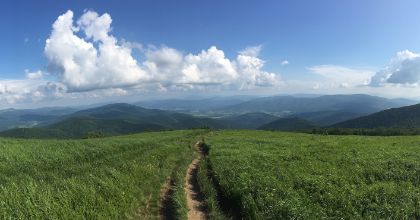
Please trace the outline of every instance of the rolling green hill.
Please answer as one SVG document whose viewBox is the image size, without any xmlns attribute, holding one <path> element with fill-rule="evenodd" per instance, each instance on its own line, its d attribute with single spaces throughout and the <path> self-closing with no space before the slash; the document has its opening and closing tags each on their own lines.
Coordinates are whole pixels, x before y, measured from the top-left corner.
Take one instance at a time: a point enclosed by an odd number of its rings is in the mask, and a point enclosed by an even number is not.
<svg viewBox="0 0 420 220">
<path fill-rule="evenodd" d="M 212 192 L 207 200 L 211 204 L 221 204 L 220 209 L 210 206 L 214 212 L 233 213 L 236 219 L 420 219 L 420 187 L 419 183 L 420 161 L 420 150 L 419 137 L 373 137 L 351 136 L 334 136 L 258 131 L 220 131 L 206 136 L 206 149 L 207 155 L 201 166 L 199 180 L 206 192 Z M 225 198 L 219 203 L 215 202 L 218 198 Z"/>
<path fill-rule="evenodd" d="M 420 128 L 420 104 L 398 108 L 389 109 L 366 116 L 361 117 L 343 122 L 333 125 L 330 127 L 343 128 L 402 128 L 406 129 L 415 128 Z"/>
<path fill-rule="evenodd" d="M 88 106 L 73 108 L 65 108 L 59 107 L 35 109 L 10 109 L 0 110 L 0 136 L 29 137 L 82 137 L 90 133 L 102 133 L 107 135 L 122 134 L 151 130 L 184 129 L 201 127 L 247 129 L 255 129 L 280 117 L 296 117 L 311 121 L 320 126 L 327 126 L 392 107 L 398 107 L 414 102 L 406 99 L 388 99 L 365 95 L 329 95 L 327 96 L 282 96 L 258 98 L 247 96 L 217 97 L 211 98 L 185 100 L 181 99 L 146 101 L 141 103 L 150 107 L 156 107 L 162 109 L 148 109 L 128 104 L 113 104 L 97 107 Z"/>
<path fill-rule="evenodd" d="M 84 117 L 72 117 L 46 127 L 26 128 L 17 128 L 1 132 L 0 136 L 6 137 L 27 138 L 82 138 L 106 136 L 135 133 L 146 131 L 158 131 L 167 130 L 168 128 L 155 124 L 135 122 L 118 119 L 99 119 Z"/>
<path fill-rule="evenodd" d="M 223 128 L 224 124 L 214 119 L 194 117 L 189 115 L 175 112 L 151 109 L 147 109 L 128 104 L 111 104 L 95 108 L 79 111 L 64 117 L 58 122 L 46 126 L 33 128 L 21 128 L 13 129 L 1 132 L 0 136 L 7 137 L 32 138 L 80 138 L 92 136 L 104 136 L 134 133 L 145 131 L 156 131 L 174 129 L 185 129 L 206 127 L 219 128 Z"/>
<path fill-rule="evenodd" d="M 264 130 L 268 130 L 289 131 L 302 131 L 312 129 L 318 127 L 312 122 L 308 121 L 304 119 L 294 117 L 292 118 L 281 118 L 272 122 L 266 124 L 260 127 L 259 128 L 259 129 Z"/>
<path fill-rule="evenodd" d="M 1 169 L 0 212 L 1 219 L 161 219 L 160 212 L 161 190 L 169 177 L 173 180 L 174 190 L 171 200 L 177 211 L 171 214 L 182 220 L 185 216 L 186 202 L 184 196 L 183 186 L 185 173 L 188 165 L 194 157 L 194 152 L 191 147 L 204 130 L 187 130 L 189 131 L 152 132 L 127 136 L 84 140 L 28 140 L 0 138 L 0 165 Z"/>
<path fill-rule="evenodd" d="M 114 104 L 106 105 L 101 107 L 84 110 L 75 113 L 68 116 L 69 118 L 78 117 L 84 117 L 104 120 L 109 119 L 130 121 L 134 123 L 144 123 L 153 124 L 170 129 L 181 129 L 194 128 L 206 126 L 211 127 L 222 127 L 223 125 L 216 120 L 209 118 L 196 117 L 186 114 L 169 111 L 154 109 L 148 109 L 128 104 L 121 103 L 119 104 Z"/>
<path fill-rule="evenodd" d="M 8 109 L 0 111 L 0 136 L 27 138 L 72 138 L 95 137 L 125 134 L 147 131 L 156 131 L 176 129 L 202 128 L 261 129 L 291 131 L 302 131 L 321 126 L 329 126 L 334 123 L 334 127 L 356 128 L 392 127 L 415 128 L 419 124 L 416 111 L 411 114 L 407 112 L 391 114 L 389 118 L 388 111 L 363 118 L 347 121 L 346 120 L 378 110 L 411 102 L 410 100 L 388 99 L 365 95 L 333 95 L 329 96 L 305 97 L 284 96 L 251 99 L 248 97 L 235 99 L 236 101 L 241 100 L 239 104 L 235 103 L 231 98 L 216 98 L 207 100 L 209 106 L 220 106 L 224 106 L 231 102 L 231 106 L 213 111 L 233 111 L 226 116 L 213 118 L 193 116 L 189 114 L 165 110 L 144 108 L 134 105 L 122 103 L 112 104 L 78 111 L 70 108 L 48 108 L 29 110 L 22 110 Z M 179 104 L 191 107 L 198 103 L 204 106 L 206 99 L 201 100 L 187 101 Z M 176 106 L 176 100 L 167 100 L 157 105 Z M 280 119 L 276 115 L 286 115 L 286 118 Z M 259 110 L 259 112 L 248 112 L 251 110 Z M 343 121 L 347 122 L 336 124 Z"/>
</svg>

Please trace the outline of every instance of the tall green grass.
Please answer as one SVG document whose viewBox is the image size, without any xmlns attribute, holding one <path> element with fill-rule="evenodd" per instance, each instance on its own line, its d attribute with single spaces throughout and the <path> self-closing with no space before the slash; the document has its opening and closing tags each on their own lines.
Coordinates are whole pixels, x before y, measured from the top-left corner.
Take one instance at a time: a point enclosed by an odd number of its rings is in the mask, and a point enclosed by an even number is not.
<svg viewBox="0 0 420 220">
<path fill-rule="evenodd" d="M 420 137 L 373 137 L 351 136 L 327 136 L 304 134 L 255 131 L 221 131 L 207 137 L 206 142 L 210 147 L 209 160 L 214 177 L 220 186 L 220 193 L 239 209 L 241 217 L 245 219 L 420 219 Z"/>
<path fill-rule="evenodd" d="M 232 216 L 227 207 L 239 212 L 234 216 L 246 219 L 319 219 L 323 218 L 346 219 L 420 219 L 420 137 L 383 137 L 333 136 L 257 131 L 220 131 L 208 133 L 202 130 L 155 132 L 116 137 L 80 140 L 36 140 L 0 139 L 0 219 L 159 219 L 159 202 L 161 188 L 169 176 L 174 182 L 172 203 L 175 217 L 185 220 L 187 211 L 185 200 L 184 185 L 187 167 L 196 155 L 193 145 L 199 137 L 206 134 L 206 142 L 209 147 L 209 153 L 199 164 L 198 181 L 205 198 L 208 214 L 213 219 L 225 219 Z M 231 203 L 230 207 L 220 206 L 222 202 Z"/>
<path fill-rule="evenodd" d="M 210 219 L 225 220 L 230 219 L 230 216 L 225 215 L 222 210 L 220 199 L 217 191 L 214 185 L 213 179 L 211 177 L 208 168 L 208 158 L 203 159 L 205 160 L 200 161 L 197 174 L 198 178 L 197 179 L 199 187 L 204 196 L 204 202 L 207 213 L 208 218 Z"/>
<path fill-rule="evenodd" d="M 184 175 L 188 164 L 194 156 L 194 152 L 190 146 L 203 131 L 199 130 L 160 132 L 108 138 L 81 140 L 28 140 L 0 139 L 0 219 L 88 219 L 158 218 L 160 190 L 167 177 L 172 175 L 177 178 L 177 183 L 184 183 L 181 179 Z M 178 207 L 186 206 L 178 196 Z M 177 215 L 183 215 L 181 210 Z"/>
</svg>

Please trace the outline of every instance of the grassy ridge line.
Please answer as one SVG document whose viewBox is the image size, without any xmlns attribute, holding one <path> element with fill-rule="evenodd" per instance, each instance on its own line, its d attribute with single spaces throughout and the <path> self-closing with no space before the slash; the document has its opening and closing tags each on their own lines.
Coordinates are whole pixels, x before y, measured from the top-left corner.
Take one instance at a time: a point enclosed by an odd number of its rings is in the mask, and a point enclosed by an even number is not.
<svg viewBox="0 0 420 220">
<path fill-rule="evenodd" d="M 244 219 L 312 218 L 373 219 L 420 219 L 420 137 L 371 137 L 349 136 L 326 136 L 273 132 L 249 131 L 221 131 L 208 136 L 206 142 L 212 146 L 209 156 L 213 172 L 223 192 L 241 207 L 241 214 Z"/>
<path fill-rule="evenodd" d="M 178 170 L 174 171 L 174 167 L 179 167 L 179 173 L 183 175 L 186 168 L 185 160 L 189 161 L 194 155 L 189 146 L 204 130 L 181 131 L 152 133 L 88 140 L 24 140 L 0 138 L 0 202 L 0 219 L 12 219 L 112 219 L 136 217 L 142 216 L 158 218 L 159 212 L 159 205 L 160 187 L 171 174 L 177 176 Z M 185 202 L 179 199 L 180 206 Z M 139 207 L 148 207 L 146 210 Z"/>
</svg>

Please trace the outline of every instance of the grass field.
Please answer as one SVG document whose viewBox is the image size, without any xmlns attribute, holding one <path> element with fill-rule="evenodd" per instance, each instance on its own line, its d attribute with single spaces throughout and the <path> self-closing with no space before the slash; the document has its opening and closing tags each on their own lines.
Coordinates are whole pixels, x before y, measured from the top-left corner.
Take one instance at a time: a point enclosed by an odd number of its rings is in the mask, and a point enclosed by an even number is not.
<svg viewBox="0 0 420 220">
<path fill-rule="evenodd" d="M 305 134 L 261 131 L 222 131 L 188 130 L 186 131 L 154 132 L 125 136 L 79 140 L 38 140 L 0 139 L 0 219 L 159 219 L 161 191 L 170 176 L 173 183 L 170 201 L 171 216 L 176 219 L 186 219 L 188 210 L 184 191 L 185 175 L 188 166 L 197 155 L 192 145 L 204 134 L 206 143 L 203 147 L 204 157 L 199 164 L 197 173 L 199 189 L 205 195 L 204 202 L 209 219 L 227 219 L 231 218 L 258 219 L 420 219 L 420 136 L 390 137 L 343 136 L 328 136 Z"/>
<path fill-rule="evenodd" d="M 173 176 L 176 182 L 174 197 L 174 202 L 180 218 L 186 213 L 183 195 L 183 178 L 186 168 L 194 156 L 194 151 L 189 147 L 203 131 L 197 130 L 185 131 L 161 132 L 99 139 L 77 140 L 24 140 L 0 139 L 0 219 L 110 219 L 133 218 L 143 219 L 147 217 L 158 218 L 159 208 L 160 191 L 168 176 Z"/>
<path fill-rule="evenodd" d="M 216 182 L 219 198 L 225 198 L 225 204 L 234 204 L 229 209 L 239 213 L 239 217 L 246 219 L 420 219 L 420 137 L 372 137 L 350 136 L 326 136 L 290 133 L 251 131 L 223 131 L 207 136 L 206 142 L 210 149 L 205 165 L 201 165 L 202 173 L 207 173 L 202 169 L 210 169 Z M 209 194 L 208 202 L 214 211 L 213 215 L 217 216 L 220 211 L 214 204 L 216 190 L 208 189 L 210 184 L 205 175 L 200 175 L 202 184 Z"/>
</svg>

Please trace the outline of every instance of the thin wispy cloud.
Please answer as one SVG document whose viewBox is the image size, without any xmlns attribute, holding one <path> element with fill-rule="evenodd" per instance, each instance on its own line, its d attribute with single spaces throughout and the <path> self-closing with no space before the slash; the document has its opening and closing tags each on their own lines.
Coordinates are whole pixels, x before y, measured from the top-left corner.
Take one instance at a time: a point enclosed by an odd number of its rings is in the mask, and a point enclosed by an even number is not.
<svg viewBox="0 0 420 220">
<path fill-rule="evenodd" d="M 314 66 L 307 68 L 311 73 L 319 75 L 323 77 L 327 80 L 327 83 L 335 83 L 337 86 L 344 87 L 363 85 L 369 84 L 371 78 L 375 73 L 375 71 L 366 69 L 358 69 L 335 65 L 317 65 L 319 66 Z"/>
</svg>

